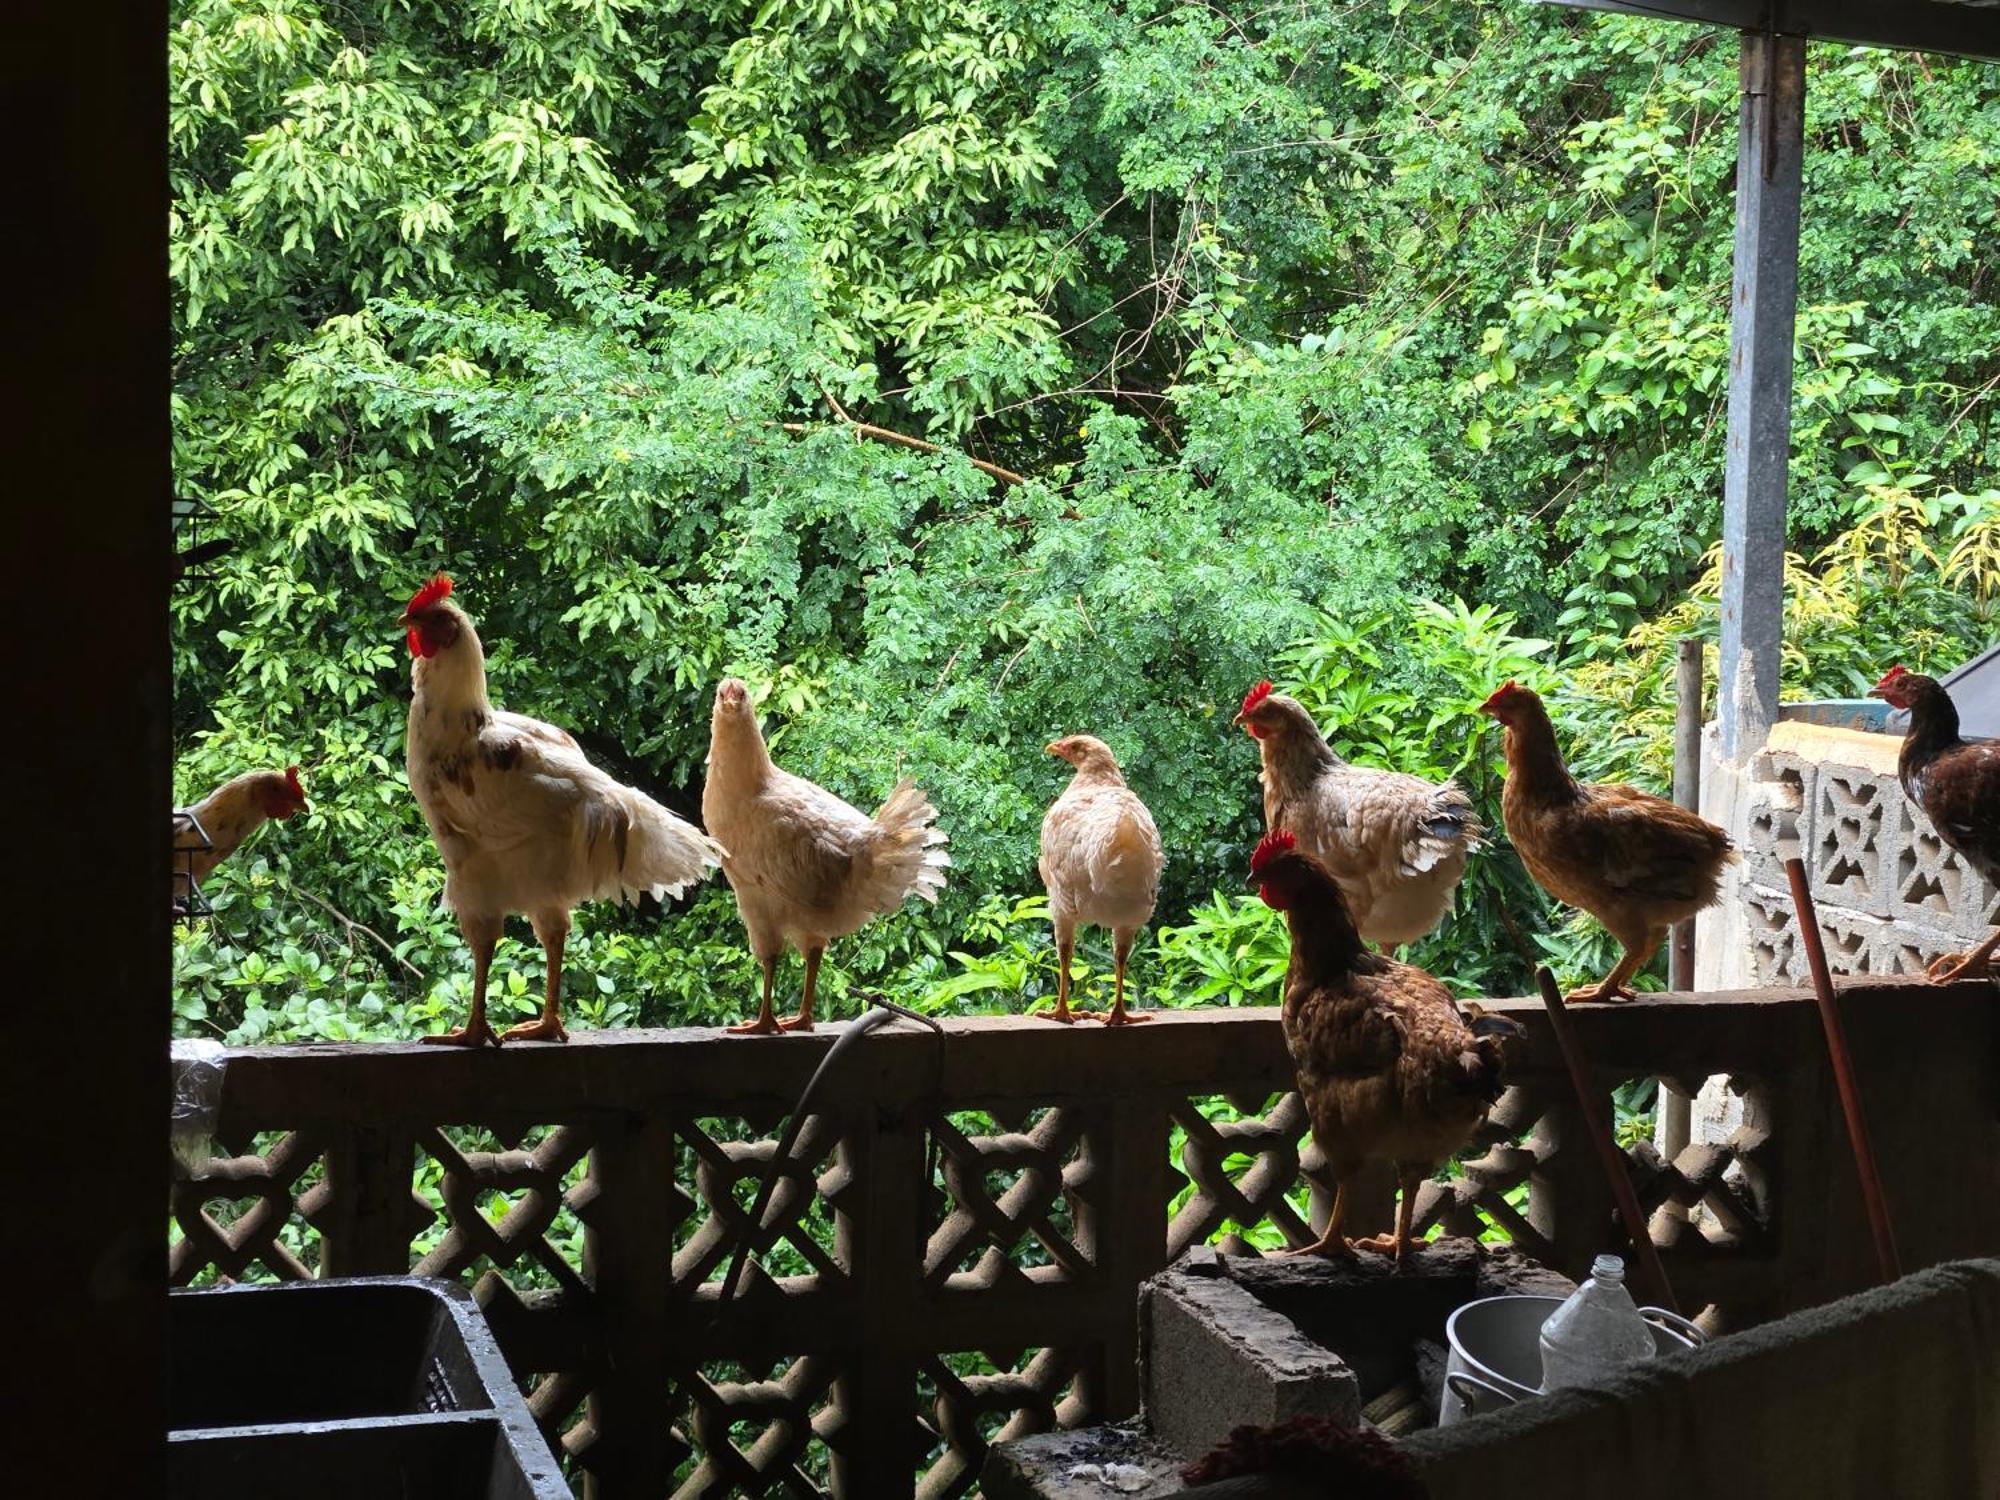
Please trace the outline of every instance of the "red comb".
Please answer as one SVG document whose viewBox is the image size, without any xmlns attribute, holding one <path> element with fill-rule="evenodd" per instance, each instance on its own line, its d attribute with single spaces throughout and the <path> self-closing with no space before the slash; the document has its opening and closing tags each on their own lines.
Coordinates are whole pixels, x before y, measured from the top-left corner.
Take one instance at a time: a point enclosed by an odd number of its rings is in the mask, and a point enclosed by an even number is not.
<svg viewBox="0 0 2000 1500">
<path fill-rule="evenodd" d="M 1248 715 L 1267 698 L 1272 694 L 1273 683 L 1267 679 L 1261 681 L 1246 694 L 1241 705 L 1241 714 Z"/>
<path fill-rule="evenodd" d="M 1891 667 L 1882 677 L 1876 685 L 1878 689 L 1892 684 L 1904 675 L 1908 675 L 1905 667 L 1899 664 Z"/>
<path fill-rule="evenodd" d="M 440 572 L 418 590 L 410 601 L 405 613 L 414 614 L 431 607 L 449 596 L 452 592 L 453 585 L 450 576 Z"/>
<path fill-rule="evenodd" d="M 1288 830 L 1279 830 L 1266 835 L 1253 852 L 1250 867 L 1253 875 L 1259 875 L 1280 856 L 1293 850 L 1296 844 L 1296 836 Z"/>
<path fill-rule="evenodd" d="M 296 766 L 287 767 L 285 775 L 289 790 L 302 804 L 305 800 L 305 795 L 300 778 L 300 768 Z"/>
</svg>

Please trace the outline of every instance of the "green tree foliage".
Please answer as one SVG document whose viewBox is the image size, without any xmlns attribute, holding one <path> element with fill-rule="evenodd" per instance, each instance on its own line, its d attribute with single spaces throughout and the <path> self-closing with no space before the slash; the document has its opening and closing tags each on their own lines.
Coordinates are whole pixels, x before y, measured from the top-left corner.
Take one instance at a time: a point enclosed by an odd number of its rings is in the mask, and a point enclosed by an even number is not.
<svg viewBox="0 0 2000 1500">
<path fill-rule="evenodd" d="M 1714 629 L 1707 551 L 1718 529 L 1736 91 L 1734 49 L 1695 29 L 1500 1 L 1291 8 L 1018 0 L 688 0 L 176 0 L 172 35 L 176 470 L 238 547 L 176 606 L 178 791 L 190 800 L 243 765 L 307 763 L 315 807 L 222 867 L 216 922 L 180 941 L 182 1024 L 236 1036 L 405 1034 L 462 1004 L 466 964 L 440 900 L 443 872 L 400 776 L 407 672 L 393 616 L 429 571 L 451 569 L 488 642 L 497 699 L 573 728 L 602 764 L 686 812 L 698 803 L 710 690 L 724 671 L 749 677 L 787 762 L 862 804 L 914 773 L 943 807 L 960 870 L 936 914 L 906 913 L 837 948 L 828 988 L 884 984 L 943 1008 L 1021 1004 L 1049 974 L 1032 864 L 1039 814 L 1061 783 L 1043 741 L 1082 728 L 1110 740 L 1158 816 L 1170 853 L 1161 944 L 1140 957 L 1138 983 L 1172 1001 L 1267 999 L 1278 930 L 1236 892 L 1257 815 L 1254 747 L 1226 726 L 1242 689 L 1268 672 L 1302 692 L 1356 759 L 1463 778 L 1490 810 L 1496 746 L 1472 708 L 1500 674 L 1548 685 L 1585 770 L 1657 777 L 1673 635 Z M 1948 663 L 1986 637 L 2000 580 L 1993 401 L 2000 314 L 1982 257 L 2000 200 L 2000 73 L 1974 65 L 1820 46 L 1812 51 L 1794 473 L 1793 685 L 1848 692 L 1886 656 Z M 572 943 L 570 989 L 585 1023 L 714 1019 L 740 1011 L 751 974 L 719 886 L 678 914 L 587 912 Z M 1467 988 L 1518 988 L 1536 954 L 1570 946 L 1503 847 L 1478 864 L 1456 916 L 1418 955 Z M 526 1009 L 539 957 L 508 946 L 499 985 Z"/>
</svg>

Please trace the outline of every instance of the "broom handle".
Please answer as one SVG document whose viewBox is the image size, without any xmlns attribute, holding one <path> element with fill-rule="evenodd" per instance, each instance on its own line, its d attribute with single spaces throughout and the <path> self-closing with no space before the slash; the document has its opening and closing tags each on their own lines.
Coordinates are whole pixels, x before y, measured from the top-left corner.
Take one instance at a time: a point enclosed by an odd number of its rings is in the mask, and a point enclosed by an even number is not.
<svg viewBox="0 0 2000 1500">
<path fill-rule="evenodd" d="M 1679 1316 L 1680 1310 L 1632 1184 L 1624 1155 L 1618 1148 L 1591 1086 L 1589 1065 L 1553 973 L 1545 966 L 1538 968 L 1536 978 L 1573 1085 L 1584 1124 L 1603 1167 L 1638 1260 L 1656 1289 L 1662 1306 Z"/>
<path fill-rule="evenodd" d="M 1901 1269 L 1892 1226 L 1863 1111 L 1850 1054 L 1803 861 L 1796 857 L 1784 861 L 1797 916 L 1798 933 L 1805 949 L 1834 1077 L 1852 1148 L 1882 1281 L 1886 1283 L 1900 1278 Z"/>
</svg>

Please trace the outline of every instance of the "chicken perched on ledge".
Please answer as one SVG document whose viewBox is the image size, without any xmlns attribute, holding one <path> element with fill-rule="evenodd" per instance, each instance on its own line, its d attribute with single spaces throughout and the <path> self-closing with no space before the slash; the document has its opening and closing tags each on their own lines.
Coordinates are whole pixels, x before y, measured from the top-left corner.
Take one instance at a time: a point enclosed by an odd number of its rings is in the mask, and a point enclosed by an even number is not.
<svg viewBox="0 0 2000 1500">
<path fill-rule="evenodd" d="M 724 869 L 736 895 L 752 951 L 762 969 L 762 992 L 757 1019 L 731 1029 L 743 1034 L 812 1029 L 819 964 L 830 940 L 856 931 L 877 915 L 893 912 L 912 894 L 935 903 L 950 864 L 945 833 L 933 826 L 938 813 L 912 780 L 899 783 L 872 819 L 827 791 L 772 764 L 745 683 L 727 678 L 718 687 L 713 710 L 708 776 L 702 803 L 704 821 L 725 846 Z M 772 992 L 775 964 L 789 942 L 805 961 L 802 1000 L 798 1014 L 782 1023 L 773 1017 Z"/>
<path fill-rule="evenodd" d="M 1911 673 L 1898 664 L 1877 682 L 1870 693 L 1910 713 L 1910 729 L 1899 754 L 1899 779 L 1907 795 L 1932 823 L 1939 836 L 1988 882 L 2000 886 L 2000 741 L 1967 742 L 1960 736 L 1958 711 L 1944 687 L 1932 677 Z M 1942 957 L 1929 966 L 1928 976 L 1937 983 L 1989 974 L 1995 949 L 2000 946 L 2000 928 L 1968 953 Z"/>
<path fill-rule="evenodd" d="M 176 911 L 185 911 L 190 901 L 190 881 L 197 887 L 268 820 L 287 820 L 307 807 L 298 766 L 285 769 L 244 772 L 221 785 L 193 807 L 176 811 L 174 822 L 175 867 L 173 874 L 173 900 Z M 209 847 L 200 846 L 204 833 Z"/>
<path fill-rule="evenodd" d="M 1631 997 L 1629 982 L 1665 940 L 1672 926 L 1717 902 L 1723 867 L 1738 858 L 1725 831 L 1675 804 L 1623 784 L 1580 784 L 1566 768 L 1544 705 L 1536 693 L 1509 680 L 1480 706 L 1505 726 L 1504 747 L 1507 769 L 1502 810 L 1506 830 L 1529 873 L 1550 895 L 1593 914 L 1624 948 L 1621 959 L 1601 982 L 1569 993 L 1571 1003 Z"/>
<path fill-rule="evenodd" d="M 1059 963 L 1057 1005 L 1047 1018 L 1067 1024 L 1078 1016 L 1068 1006 L 1071 961 L 1077 927 L 1093 924 L 1111 929 L 1114 943 L 1114 1004 L 1105 1024 L 1120 1025 L 1149 1019 L 1125 1009 L 1125 978 L 1130 951 L 1137 931 L 1153 917 L 1164 859 L 1158 831 L 1148 808 L 1126 784 L 1115 757 L 1103 741 L 1087 735 L 1071 735 L 1052 742 L 1044 749 L 1076 767 L 1072 781 L 1047 812 L 1041 831 L 1039 870 L 1048 894 Z"/>
<path fill-rule="evenodd" d="M 1485 831 L 1465 793 L 1452 781 L 1439 786 L 1409 774 L 1351 766 L 1332 750 L 1303 706 L 1263 681 L 1246 695 L 1236 720 L 1259 742 L 1267 833 L 1287 829 L 1340 886 L 1362 938 L 1385 949 L 1414 941 L 1432 930 L 1448 910 L 1470 853 L 1479 849 Z"/>
<path fill-rule="evenodd" d="M 493 707 L 488 699 L 483 648 L 470 620 L 451 599 L 452 581 L 440 574 L 415 595 L 397 625 L 406 630 L 414 683 L 407 730 L 407 778 L 447 866 L 445 900 L 454 910 L 474 959 L 474 991 L 468 1024 L 424 1041 L 468 1046 L 512 1040 L 567 1040 L 560 1014 L 562 955 L 574 906 L 600 899 L 672 898 L 719 866 L 724 852 L 717 842 L 638 791 L 617 782 L 589 762 L 568 733 L 551 725 Z M 546 997 L 540 1018 L 497 1037 L 486 1020 L 485 997 L 489 968 L 507 913 L 526 913 L 546 954 Z"/>
<path fill-rule="evenodd" d="M 1285 915 L 1292 940 L 1281 1022 L 1314 1133 L 1339 1186 L 1322 1238 L 1300 1252 L 1340 1257 L 1360 1248 L 1393 1253 L 1401 1263 L 1414 1253 L 1412 1222 L 1415 1195 L 1428 1175 L 1466 1141 L 1502 1087 L 1502 1038 L 1518 1031 L 1513 1023 L 1468 1005 L 1463 1015 L 1447 989 L 1426 971 L 1368 951 L 1348 911 L 1341 886 L 1283 830 L 1266 836 L 1251 858 L 1251 881 L 1266 904 Z M 1342 1233 L 1349 1184 L 1370 1160 L 1392 1161 L 1399 1179 L 1400 1201 L 1395 1235 L 1350 1242 Z"/>
</svg>

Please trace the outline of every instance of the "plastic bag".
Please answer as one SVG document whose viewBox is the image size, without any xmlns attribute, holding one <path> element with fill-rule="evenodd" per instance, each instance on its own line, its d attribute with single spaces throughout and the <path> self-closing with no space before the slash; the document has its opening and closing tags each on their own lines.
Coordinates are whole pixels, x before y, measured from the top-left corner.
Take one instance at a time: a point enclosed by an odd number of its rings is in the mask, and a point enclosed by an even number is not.
<svg viewBox="0 0 2000 1500">
<path fill-rule="evenodd" d="M 219 1114 L 228 1051 L 221 1042 L 209 1039 L 174 1040 L 170 1049 L 171 1092 L 170 1141 L 175 1158 L 190 1176 L 196 1176 L 214 1155 L 213 1137 Z"/>
</svg>

